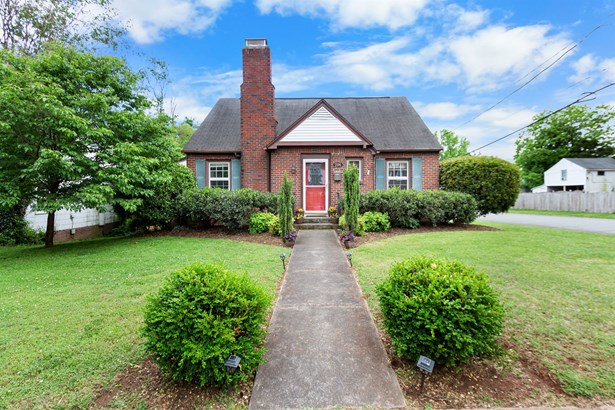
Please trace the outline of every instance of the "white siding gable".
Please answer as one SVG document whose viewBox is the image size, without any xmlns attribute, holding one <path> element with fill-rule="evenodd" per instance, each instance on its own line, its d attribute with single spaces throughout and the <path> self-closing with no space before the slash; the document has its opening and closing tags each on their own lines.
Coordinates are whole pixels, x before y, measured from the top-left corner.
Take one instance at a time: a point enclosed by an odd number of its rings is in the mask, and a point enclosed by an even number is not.
<svg viewBox="0 0 615 410">
<path fill-rule="evenodd" d="M 566 159 L 561 159 L 560 161 L 546 171 L 544 173 L 544 177 L 545 185 L 550 186 L 576 186 L 585 185 L 586 179 L 586 169 Z M 566 180 L 562 182 L 562 170 L 566 170 Z"/>
<path fill-rule="evenodd" d="M 337 142 L 363 143 L 363 140 L 356 135 L 353 131 L 333 115 L 323 106 L 299 124 L 277 143 L 284 143 Z"/>
</svg>

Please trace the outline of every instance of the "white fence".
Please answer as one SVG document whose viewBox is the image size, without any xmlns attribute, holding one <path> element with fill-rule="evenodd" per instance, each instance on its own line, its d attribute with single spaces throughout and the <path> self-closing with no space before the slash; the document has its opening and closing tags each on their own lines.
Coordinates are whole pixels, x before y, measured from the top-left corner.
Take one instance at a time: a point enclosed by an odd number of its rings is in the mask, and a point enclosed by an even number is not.
<svg viewBox="0 0 615 410">
<path fill-rule="evenodd" d="M 564 211 L 593 212 L 598 213 L 615 213 L 615 192 L 603 192 L 591 193 L 579 191 L 573 191 L 569 192 L 526 193 L 520 193 L 513 209 L 559 210 Z"/>
</svg>

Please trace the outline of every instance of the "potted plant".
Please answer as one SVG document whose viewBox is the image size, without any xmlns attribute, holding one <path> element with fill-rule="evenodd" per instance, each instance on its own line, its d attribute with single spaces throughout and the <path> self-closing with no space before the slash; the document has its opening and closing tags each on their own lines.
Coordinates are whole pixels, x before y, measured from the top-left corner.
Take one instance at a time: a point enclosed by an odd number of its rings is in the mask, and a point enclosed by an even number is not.
<svg viewBox="0 0 615 410">
<path fill-rule="evenodd" d="M 346 232 L 341 236 L 340 240 L 344 245 L 346 249 L 354 248 L 356 245 L 354 241 L 355 237 L 352 232 Z"/>
<path fill-rule="evenodd" d="M 303 222 L 304 216 L 305 213 L 303 208 L 298 208 L 295 212 L 295 223 L 300 224 Z"/>
<path fill-rule="evenodd" d="M 292 247 L 294 244 L 296 240 L 297 236 L 297 232 L 298 231 L 295 230 L 291 231 L 287 234 L 283 236 L 284 244 L 287 246 Z"/>
<path fill-rule="evenodd" d="M 337 223 L 338 221 L 338 215 L 337 208 L 334 206 L 330 206 L 328 209 L 327 213 L 330 221 L 332 223 Z"/>
</svg>

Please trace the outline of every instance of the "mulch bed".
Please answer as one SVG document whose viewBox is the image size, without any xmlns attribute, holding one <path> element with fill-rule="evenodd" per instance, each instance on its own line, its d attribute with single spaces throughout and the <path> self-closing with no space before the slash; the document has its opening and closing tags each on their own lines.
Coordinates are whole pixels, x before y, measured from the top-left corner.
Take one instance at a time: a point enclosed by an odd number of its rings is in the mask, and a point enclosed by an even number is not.
<svg viewBox="0 0 615 410">
<path fill-rule="evenodd" d="M 179 229 L 175 229 L 171 231 L 161 231 L 142 234 L 145 236 L 172 236 L 202 238 L 220 239 L 240 241 L 279 246 L 283 246 L 282 240 L 278 237 L 274 236 L 269 233 L 253 234 L 244 231 L 230 232 L 221 227 L 215 227 L 205 230 Z M 499 229 L 487 226 L 470 224 L 471 225 L 450 225 L 434 227 L 430 225 L 425 225 L 415 229 L 393 228 L 385 232 L 370 232 L 361 237 L 356 237 L 354 242 L 358 245 L 399 235 L 416 234 L 435 232 L 468 231 L 498 231 Z"/>
</svg>

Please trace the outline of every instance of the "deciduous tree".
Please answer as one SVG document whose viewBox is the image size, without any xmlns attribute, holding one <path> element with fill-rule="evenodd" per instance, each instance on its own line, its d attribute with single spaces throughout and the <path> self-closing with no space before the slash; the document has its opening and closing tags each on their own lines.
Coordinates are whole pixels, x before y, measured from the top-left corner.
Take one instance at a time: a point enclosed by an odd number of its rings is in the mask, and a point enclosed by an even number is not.
<svg viewBox="0 0 615 410">
<path fill-rule="evenodd" d="M 439 132 L 440 133 L 436 132 L 435 134 L 441 144 L 444 148 L 444 150 L 440 152 L 440 161 L 444 160 L 457 157 L 466 155 L 468 154 L 469 140 L 464 137 L 460 137 L 452 131 L 444 129 Z"/>
<path fill-rule="evenodd" d="M 107 204 L 116 205 L 132 212 L 148 197 L 154 195 L 156 186 L 171 179 L 170 168 L 180 156 L 179 150 L 169 138 L 169 118 L 164 116 L 151 117 L 146 114 L 152 104 L 139 90 L 139 75 L 135 74 L 120 59 L 109 57 L 98 57 L 69 48 L 55 46 L 33 57 L 15 55 L 6 51 L 0 51 L 0 207 L 7 209 L 22 203 L 33 203 L 36 209 L 49 213 L 46 235 L 46 246 L 53 246 L 54 213 L 62 208 L 77 211 L 85 208 L 101 208 Z"/>
<path fill-rule="evenodd" d="M 115 23 L 116 14 L 111 5 L 111 0 L 0 0 L 0 47 L 15 53 L 32 55 L 42 51 L 45 45 L 50 42 L 83 46 L 94 43 L 101 43 L 109 45 L 115 45 L 115 41 L 124 30 L 121 26 Z"/>
</svg>

